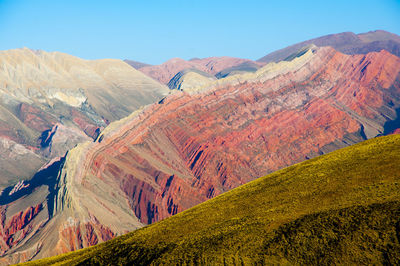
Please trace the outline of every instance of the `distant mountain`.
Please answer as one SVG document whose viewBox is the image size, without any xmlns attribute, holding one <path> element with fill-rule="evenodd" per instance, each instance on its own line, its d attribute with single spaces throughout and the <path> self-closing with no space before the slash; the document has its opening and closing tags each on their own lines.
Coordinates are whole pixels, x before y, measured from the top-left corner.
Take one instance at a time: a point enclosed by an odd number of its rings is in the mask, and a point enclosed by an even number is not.
<svg viewBox="0 0 400 266">
<path fill-rule="evenodd" d="M 66 157 L 56 160 L 36 174 L 34 178 L 8 187 L 1 196 L 2 220 L 8 221 L 17 220 L 18 227 L 11 229 L 8 222 L 3 225 L 3 241 L 8 244 L 2 246 L 3 256 L 0 260 L 7 263 L 40 258 L 86 247 L 103 241 L 150 223 L 157 222 L 273 171 L 364 140 L 391 133 L 400 127 L 398 116 L 400 108 L 400 58 L 386 51 L 372 52 L 365 55 L 346 55 L 328 47 L 318 47 L 311 45 L 307 49 L 292 53 L 287 61 L 267 64 L 256 71 L 226 77 L 183 92 L 176 90 L 156 103 L 147 106 L 118 121 L 111 123 L 100 133 L 95 142 L 86 142 L 69 151 Z M 22 215 L 30 218 L 21 219 Z"/>
<path fill-rule="evenodd" d="M 123 61 L 130 65 L 136 69 L 139 69 L 143 67 L 151 66 L 152 65 L 136 61 L 130 60 L 125 60 Z"/>
<path fill-rule="evenodd" d="M 243 71 L 249 69 L 249 65 L 253 73 L 255 68 L 257 69 L 264 64 L 247 59 L 243 59 L 230 57 L 223 56 L 225 57 L 212 57 L 201 59 L 195 58 L 188 61 L 178 58 L 174 58 L 160 65 L 152 66 L 147 66 L 138 68 L 140 71 L 164 84 L 168 84 L 168 83 L 175 75 L 184 70 L 195 69 L 213 75 L 213 76 L 218 75 L 219 72 L 235 67 Z"/>
<path fill-rule="evenodd" d="M 321 47 L 330 46 L 343 53 L 348 54 L 366 54 L 374 51 L 378 52 L 383 49 L 397 56 L 400 56 L 400 36 L 381 30 L 366 33 L 356 34 L 349 32 L 328 35 L 302 42 L 271 53 L 256 61 L 230 57 L 211 57 L 202 59 L 194 58 L 188 61 L 178 58 L 174 58 L 160 65 L 152 65 L 130 60 L 124 60 L 130 65 L 156 80 L 164 84 L 168 84 L 175 75 L 184 70 L 197 70 L 208 73 L 219 79 L 232 75 L 248 72 L 254 72 L 266 63 L 273 62 L 278 62 L 284 60 L 290 60 L 290 56 L 297 53 L 312 44 Z"/>
<path fill-rule="evenodd" d="M 222 71 L 227 69 L 228 68 L 236 67 L 240 68 L 240 66 L 248 65 L 258 69 L 259 68 L 264 65 L 264 64 L 252 61 L 253 60 L 237 58 L 224 56 L 225 57 L 212 57 L 201 59 L 194 59 L 190 60 L 190 62 L 205 66 L 206 67 L 208 71 L 205 71 L 211 74 L 215 75 Z"/>
<path fill-rule="evenodd" d="M 321 47 L 330 46 L 339 51 L 346 54 L 366 54 L 370 52 L 378 52 L 383 49 L 397 56 L 400 56 L 400 36 L 396 35 L 392 33 L 380 30 L 372 31 L 367 33 L 355 34 L 351 32 L 347 32 L 336 34 L 331 34 L 295 44 L 271 53 L 256 61 L 265 63 L 272 62 L 278 62 L 285 59 L 302 48 L 311 44 Z"/>
<path fill-rule="evenodd" d="M 158 101 L 168 92 L 168 88 L 149 78 L 120 60 L 111 59 L 90 61 L 81 59 L 70 55 L 57 52 L 51 53 L 24 48 L 14 50 L 0 51 L 0 190 L 18 181 L 32 177 L 41 166 L 53 158 L 62 156 L 77 144 L 97 137 L 99 133 L 109 122 L 123 118 L 141 106 Z"/>
<path fill-rule="evenodd" d="M 399 235 L 400 199 L 400 135 L 393 135 L 373 139 L 287 168 L 258 179 L 165 220 L 91 248 L 35 262 L 41 265 L 95 265 L 99 264 L 116 265 L 238 265 L 280 265 L 284 264 L 321 265 L 397 264 L 400 253 Z"/>
</svg>

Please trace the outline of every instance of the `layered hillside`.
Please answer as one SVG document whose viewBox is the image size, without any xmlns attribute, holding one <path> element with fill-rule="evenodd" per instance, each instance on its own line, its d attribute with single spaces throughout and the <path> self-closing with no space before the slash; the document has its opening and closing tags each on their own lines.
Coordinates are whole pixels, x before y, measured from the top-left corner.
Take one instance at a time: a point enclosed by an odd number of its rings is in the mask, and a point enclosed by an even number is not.
<svg viewBox="0 0 400 266">
<path fill-rule="evenodd" d="M 184 265 L 189 264 L 222 265 L 289 264 L 322 265 L 397 264 L 400 256 L 399 218 L 400 214 L 400 135 L 392 135 L 372 139 L 287 168 L 258 179 L 165 220 L 93 247 L 52 258 L 32 262 L 26 265 L 131 265 Z"/>
<path fill-rule="evenodd" d="M 29 178 L 46 162 L 55 157 L 63 156 L 67 150 L 72 148 L 78 143 L 96 138 L 100 131 L 111 121 L 123 118 L 141 106 L 158 101 L 168 92 L 168 88 L 149 78 L 122 61 L 109 59 L 89 61 L 66 54 L 55 52 L 34 51 L 26 48 L 0 52 L 0 144 L 0 190 L 16 181 Z M 21 168 L 21 162 L 27 163 Z"/>
<path fill-rule="evenodd" d="M 200 71 L 205 72 L 211 75 L 219 77 L 221 76 L 220 71 L 226 76 L 226 72 L 230 73 L 234 70 L 249 71 L 253 72 L 260 67 L 265 64 L 260 62 L 255 62 L 251 60 L 247 59 L 236 58 L 224 56 L 225 57 L 212 57 L 200 59 L 192 59 L 188 61 L 178 58 L 174 58 L 160 65 L 150 66 L 138 67 L 138 70 L 158 81 L 164 84 L 166 84 L 176 75 L 180 72 L 185 70 L 194 69 Z"/>
<path fill-rule="evenodd" d="M 216 79 L 215 77 L 205 72 L 200 71 L 195 69 L 188 69 L 182 71 L 178 73 L 168 82 L 168 86 L 171 90 L 175 90 L 186 91 L 199 86 L 204 87 Z"/>
<path fill-rule="evenodd" d="M 236 78 L 218 81 L 212 86 L 197 90 L 193 93 L 176 93 L 128 118 L 119 126 L 106 130 L 97 143 L 92 143 L 78 161 L 81 171 L 76 178 L 103 179 L 113 183 L 118 183 L 120 188 L 129 199 L 132 210 L 143 223 L 151 223 L 167 217 L 265 174 L 300 161 L 391 131 L 390 121 L 397 118 L 396 110 L 400 107 L 400 59 L 385 51 L 365 55 L 348 56 L 329 48 L 313 49 L 289 62 L 268 65 L 253 74 L 247 74 L 243 80 Z"/>
<path fill-rule="evenodd" d="M 87 142 L 70 151 L 66 158 L 44 169 L 39 182 L 27 187 L 29 181 L 8 189 L 19 191 L 13 196 L 4 196 L 2 203 L 4 221 L 9 221 L 30 208 L 41 206 L 31 218 L 23 221 L 13 234 L 4 235 L 3 261 L 14 262 L 43 257 L 91 245 L 145 224 L 152 223 L 168 217 L 273 171 L 366 139 L 395 131 L 399 126 L 397 115 L 400 105 L 400 58 L 385 51 L 370 53 L 366 55 L 345 55 L 329 47 L 319 48 L 314 46 L 295 56 L 292 60 L 269 64 L 255 72 L 237 75 L 214 81 L 205 87 L 194 88 L 188 92 L 177 91 L 156 103 L 139 110 L 124 119 L 110 124 L 98 137 L 95 142 Z M 27 197 L 34 197 L 36 204 L 28 204 Z M 47 177 L 49 167 L 53 177 Z M 10 241 L 18 237 L 19 241 Z"/>
<path fill-rule="evenodd" d="M 378 30 L 365 33 L 355 34 L 351 32 L 347 32 L 336 34 L 332 34 L 301 42 L 273 52 L 259 59 L 258 62 L 262 62 L 266 63 L 271 62 L 278 62 L 282 60 L 286 60 L 291 54 L 296 52 L 302 48 L 311 44 L 321 47 L 329 46 L 343 53 L 352 55 L 355 54 L 366 54 L 370 52 L 378 52 L 382 50 L 385 50 L 397 56 L 400 56 L 400 36 L 382 30 Z"/>
<path fill-rule="evenodd" d="M 245 73 L 248 72 L 255 72 L 261 67 L 259 63 L 257 62 L 253 62 L 249 61 L 251 62 L 245 62 L 241 63 L 241 64 L 226 68 L 222 70 L 215 75 L 216 78 L 221 79 L 219 78 L 224 78 L 228 76 Z"/>
<path fill-rule="evenodd" d="M 186 69 L 177 73 L 167 84 L 171 90 L 190 91 L 197 88 L 203 88 L 213 84 L 213 81 L 236 75 L 256 72 L 260 67 L 253 62 L 245 62 L 236 66 L 230 67 L 223 70 L 219 72 L 214 76 L 206 72 L 195 69 Z M 246 75 L 241 75 L 241 79 L 246 79 Z M 232 81 L 228 79 L 224 79 L 223 82 Z"/>
</svg>

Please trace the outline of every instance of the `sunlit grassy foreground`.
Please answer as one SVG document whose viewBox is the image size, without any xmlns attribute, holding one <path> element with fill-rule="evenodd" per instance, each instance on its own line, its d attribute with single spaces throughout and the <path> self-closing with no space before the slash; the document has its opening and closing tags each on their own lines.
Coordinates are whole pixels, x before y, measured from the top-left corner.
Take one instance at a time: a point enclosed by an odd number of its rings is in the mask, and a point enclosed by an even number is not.
<svg viewBox="0 0 400 266">
<path fill-rule="evenodd" d="M 265 176 L 165 220 L 96 246 L 78 251 L 38 261 L 34 261 L 28 264 L 105 264 L 109 265 L 128 264 L 140 265 L 157 264 L 252 264 L 257 263 L 310 264 L 386 263 L 397 264 L 400 258 L 400 135 L 393 135 L 373 139 L 287 168 Z"/>
</svg>

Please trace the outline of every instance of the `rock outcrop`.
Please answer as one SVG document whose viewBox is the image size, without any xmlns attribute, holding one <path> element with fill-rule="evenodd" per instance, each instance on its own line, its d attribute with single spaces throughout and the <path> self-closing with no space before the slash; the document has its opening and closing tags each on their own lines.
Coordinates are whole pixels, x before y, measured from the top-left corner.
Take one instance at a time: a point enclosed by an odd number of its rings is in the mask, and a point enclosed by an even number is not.
<svg viewBox="0 0 400 266">
<path fill-rule="evenodd" d="M 24 237 L 12 246 L 3 245 L 3 261 L 13 262 L 52 255 L 97 243 L 124 232 L 163 219 L 256 178 L 281 168 L 378 135 L 395 132 L 400 104 L 400 58 L 386 51 L 374 52 L 363 55 L 346 55 L 328 47 L 320 48 L 314 46 L 291 60 L 268 64 L 255 72 L 237 75 L 214 81 L 204 87 L 173 93 L 157 103 L 142 108 L 123 119 L 112 123 L 102 131 L 96 140 L 79 145 L 70 151 L 65 158 L 54 162 L 37 174 L 37 178 L 18 186 L 18 191 L 10 196 L 11 187 L 0 196 L 2 208 L 10 212 L 4 216 L 7 220 L 26 212 L 29 208 L 40 205 L 37 213 L 28 211 L 27 225 L 41 230 L 33 229 L 24 235 L 22 226 L 19 230 Z M 11 241 L 4 237 L 4 242 Z"/>
</svg>

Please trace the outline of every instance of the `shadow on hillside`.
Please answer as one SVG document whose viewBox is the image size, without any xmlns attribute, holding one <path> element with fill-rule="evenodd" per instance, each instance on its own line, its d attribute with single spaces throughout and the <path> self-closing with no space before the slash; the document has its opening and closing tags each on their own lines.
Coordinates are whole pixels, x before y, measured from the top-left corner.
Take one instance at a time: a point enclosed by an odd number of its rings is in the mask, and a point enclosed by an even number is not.
<svg viewBox="0 0 400 266">
<path fill-rule="evenodd" d="M 391 133 L 395 130 L 399 128 L 400 128 L 400 108 L 397 108 L 396 111 L 396 118 L 393 120 L 387 121 L 384 125 L 384 130 L 383 135 L 386 135 Z"/>
<path fill-rule="evenodd" d="M 34 175 L 31 180 L 25 182 L 30 186 L 21 189 L 11 194 L 9 193 L 13 190 L 14 186 L 9 186 L 3 190 L 0 196 L 0 205 L 5 205 L 15 201 L 27 195 L 30 195 L 33 191 L 39 187 L 44 185 L 48 187 L 49 193 L 47 197 L 49 214 L 51 218 L 52 214 L 54 205 L 54 198 L 57 192 L 57 186 L 58 176 L 59 170 L 63 167 L 65 160 L 65 156 L 58 161 L 53 162 L 51 165 L 46 168 L 41 170 Z"/>
</svg>

